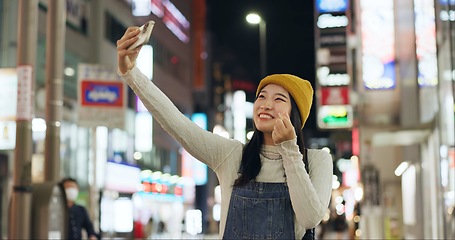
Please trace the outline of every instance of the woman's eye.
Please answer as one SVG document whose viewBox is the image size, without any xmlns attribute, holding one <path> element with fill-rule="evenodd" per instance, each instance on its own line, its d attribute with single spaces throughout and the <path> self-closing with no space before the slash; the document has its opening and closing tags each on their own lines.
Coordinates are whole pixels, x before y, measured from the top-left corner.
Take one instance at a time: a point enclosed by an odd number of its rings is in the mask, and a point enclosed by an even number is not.
<svg viewBox="0 0 455 240">
<path fill-rule="evenodd" d="M 274 100 L 281 101 L 285 102 L 285 100 L 281 98 L 277 98 Z"/>
<path fill-rule="evenodd" d="M 256 98 L 261 98 L 261 99 L 266 97 L 264 95 L 260 95 Z"/>
</svg>

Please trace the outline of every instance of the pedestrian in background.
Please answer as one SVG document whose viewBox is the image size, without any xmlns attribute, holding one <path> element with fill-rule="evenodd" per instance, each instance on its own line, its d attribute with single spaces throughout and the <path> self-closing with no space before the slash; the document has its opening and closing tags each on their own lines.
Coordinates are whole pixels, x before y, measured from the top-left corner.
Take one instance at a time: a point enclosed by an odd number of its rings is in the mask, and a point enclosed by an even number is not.
<svg viewBox="0 0 455 240">
<path fill-rule="evenodd" d="M 117 40 L 118 73 L 134 91 L 161 126 L 193 156 L 207 165 L 215 172 L 220 183 L 222 199 L 221 204 L 220 237 L 230 239 L 256 238 L 261 239 L 302 239 L 307 231 L 312 229 L 319 224 L 326 212 L 331 194 L 333 165 L 331 155 L 325 151 L 305 148 L 302 130 L 309 114 L 312 103 L 313 90 L 309 82 L 291 74 L 276 74 L 267 76 L 259 83 L 253 109 L 254 134 L 249 142 L 245 144 L 237 140 L 224 138 L 199 127 L 179 111 L 166 95 L 134 65 L 141 47 L 134 49 L 127 49 L 138 39 L 139 27 L 129 27 L 121 39 Z M 304 168 L 308 167 L 309 173 Z"/>
<path fill-rule="evenodd" d="M 73 239 L 77 240 L 82 239 L 82 228 L 86 231 L 87 235 L 90 240 L 94 240 L 98 239 L 97 235 L 95 231 L 86 209 L 82 206 L 75 203 L 79 192 L 79 186 L 76 180 L 72 178 L 65 178 L 60 182 L 64 190 L 67 202 L 68 212 L 68 223 L 69 221 L 68 230 L 68 235 L 66 239 Z"/>
</svg>

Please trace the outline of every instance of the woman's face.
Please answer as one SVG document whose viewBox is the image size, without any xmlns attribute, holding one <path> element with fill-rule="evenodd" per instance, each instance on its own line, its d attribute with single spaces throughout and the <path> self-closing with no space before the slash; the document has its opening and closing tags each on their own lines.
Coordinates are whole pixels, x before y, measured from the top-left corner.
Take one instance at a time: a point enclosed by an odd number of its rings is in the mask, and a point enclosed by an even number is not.
<svg viewBox="0 0 455 240">
<path fill-rule="evenodd" d="M 258 95 L 253 107 L 253 120 L 257 129 L 265 134 L 269 134 L 273 131 L 276 119 L 279 119 L 279 113 L 285 114 L 289 115 L 291 111 L 291 102 L 289 93 L 284 88 L 279 85 L 275 84 L 268 84 L 262 89 Z"/>
</svg>

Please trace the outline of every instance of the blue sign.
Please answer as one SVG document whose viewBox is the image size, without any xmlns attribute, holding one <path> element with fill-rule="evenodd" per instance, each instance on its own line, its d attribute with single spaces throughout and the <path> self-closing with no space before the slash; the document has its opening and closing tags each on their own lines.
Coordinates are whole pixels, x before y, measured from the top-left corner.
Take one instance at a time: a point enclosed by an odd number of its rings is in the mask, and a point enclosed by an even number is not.
<svg viewBox="0 0 455 240">
<path fill-rule="evenodd" d="M 347 10 L 348 6 L 348 0 L 316 0 L 316 8 L 319 13 L 327 13 L 344 12 Z"/>
<path fill-rule="evenodd" d="M 83 80 L 81 83 L 81 91 L 82 95 L 81 97 L 83 106 L 95 106 L 118 107 L 123 107 L 123 83 L 119 82 L 97 81 Z"/>
</svg>

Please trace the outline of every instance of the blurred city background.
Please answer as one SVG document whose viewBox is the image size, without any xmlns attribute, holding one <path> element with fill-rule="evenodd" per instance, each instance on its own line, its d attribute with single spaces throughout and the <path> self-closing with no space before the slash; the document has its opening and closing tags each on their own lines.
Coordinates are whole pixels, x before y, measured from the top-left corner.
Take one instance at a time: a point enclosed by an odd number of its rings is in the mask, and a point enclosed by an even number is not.
<svg viewBox="0 0 455 240">
<path fill-rule="evenodd" d="M 150 20 L 156 21 L 150 41 L 140 51 L 138 68 L 163 90 L 181 111 L 202 128 L 246 143 L 253 128 L 251 119 L 255 90 L 260 79 L 270 73 L 291 73 L 311 81 L 315 90 L 314 102 L 308 122 L 303 130 L 307 147 L 329 150 L 333 158 L 333 193 L 327 213 L 316 231 L 317 239 L 455 239 L 455 150 L 454 146 L 455 34 L 455 0 L 297 0 L 275 1 L 159 0 L 0 0 L 0 235 L 2 239 L 34 239 L 63 238 L 66 226 L 65 197 L 57 183 L 64 177 L 76 178 L 81 188 L 76 202 L 86 207 L 96 230 L 105 238 L 174 238 L 191 239 L 217 238 L 221 198 L 217 178 L 213 172 L 188 153 L 157 124 L 132 91 L 117 75 L 116 42 L 131 25 L 139 26 Z"/>
</svg>

